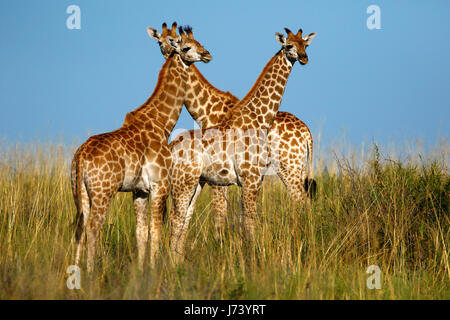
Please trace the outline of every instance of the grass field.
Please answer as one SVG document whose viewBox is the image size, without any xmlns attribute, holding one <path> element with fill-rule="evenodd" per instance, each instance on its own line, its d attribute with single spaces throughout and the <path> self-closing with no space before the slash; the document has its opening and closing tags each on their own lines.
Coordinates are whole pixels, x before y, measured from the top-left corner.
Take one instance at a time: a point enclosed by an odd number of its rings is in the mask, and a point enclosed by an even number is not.
<svg viewBox="0 0 450 320">
<path fill-rule="evenodd" d="M 374 145 L 366 155 L 348 152 L 345 156 L 331 156 L 329 160 L 316 156 L 315 177 L 318 183 L 318 194 L 310 207 L 294 206 L 280 180 L 269 177 L 265 180 L 259 201 L 259 220 L 254 243 L 245 242 L 240 229 L 240 189 L 232 186 L 229 201 L 229 213 L 223 241 L 215 241 L 209 192 L 203 191 L 199 199 L 188 237 L 185 261 L 177 267 L 172 264 L 168 252 L 169 227 L 164 226 L 162 254 L 153 270 L 147 266 L 142 274 L 138 272 L 136 264 L 135 218 L 133 212 L 131 194 L 118 194 L 114 200 L 100 239 L 96 271 L 89 277 L 82 271 L 81 290 L 68 290 L 66 269 L 74 260 L 74 227 L 75 209 L 69 181 L 69 166 L 73 150 L 59 145 L 0 147 L 0 299 L 450 299 L 450 268 L 449 257 L 450 221 L 449 210 L 450 180 L 448 164 L 449 148 L 445 144 L 422 156 L 412 152 L 396 159 L 393 155 L 380 154 Z M 381 271 L 381 289 L 368 290 L 366 269 L 370 265 L 378 265 Z"/>
</svg>

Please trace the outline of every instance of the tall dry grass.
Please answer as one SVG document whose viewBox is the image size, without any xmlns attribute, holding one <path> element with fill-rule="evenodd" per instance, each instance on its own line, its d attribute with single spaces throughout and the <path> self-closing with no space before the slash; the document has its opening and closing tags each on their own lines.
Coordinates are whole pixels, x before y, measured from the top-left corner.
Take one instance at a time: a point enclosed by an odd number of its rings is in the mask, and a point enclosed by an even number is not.
<svg viewBox="0 0 450 320">
<path fill-rule="evenodd" d="M 232 186 L 229 201 L 229 212 L 223 239 L 215 242 L 209 192 L 203 191 L 198 201 L 188 236 L 185 262 L 178 266 L 173 265 L 168 254 L 169 227 L 164 225 L 162 253 L 154 269 L 146 268 L 142 274 L 137 271 L 136 260 L 135 221 L 130 194 L 118 194 L 114 200 L 100 239 L 96 271 L 90 277 L 82 271 L 81 290 L 68 290 L 66 269 L 74 260 L 74 225 L 75 211 L 69 181 L 69 165 L 73 149 L 57 145 L 41 146 L 2 146 L 0 152 L 0 299 L 450 299 L 449 239 L 450 235 L 449 203 L 450 181 L 448 166 L 448 147 L 444 142 L 439 148 L 424 155 L 407 151 L 404 157 L 380 152 L 376 146 L 369 149 L 347 151 L 344 156 L 338 150 L 317 152 L 315 176 L 319 186 L 317 196 L 310 207 L 295 206 L 279 179 L 266 177 L 259 200 L 259 221 L 254 242 L 248 244 L 240 231 L 240 189 Z M 370 290 L 366 285 L 368 265 L 380 266 L 382 274 L 382 289 Z"/>
</svg>

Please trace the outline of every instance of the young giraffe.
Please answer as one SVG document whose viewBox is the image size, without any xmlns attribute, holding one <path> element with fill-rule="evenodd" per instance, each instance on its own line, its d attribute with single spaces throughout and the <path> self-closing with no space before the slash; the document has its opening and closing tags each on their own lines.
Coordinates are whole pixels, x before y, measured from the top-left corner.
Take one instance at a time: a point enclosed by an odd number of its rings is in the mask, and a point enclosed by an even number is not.
<svg viewBox="0 0 450 320">
<path fill-rule="evenodd" d="M 175 212 L 172 221 L 171 251 L 179 254 L 178 258 L 183 254 L 185 237 L 196 199 L 205 183 L 222 186 L 237 184 L 243 188 L 242 197 L 244 225 L 247 235 L 252 238 L 254 231 L 256 215 L 256 200 L 265 170 L 270 162 L 266 132 L 271 129 L 279 108 L 287 80 L 294 63 L 297 59 L 303 66 L 309 61 L 305 50 L 316 34 L 314 32 L 303 38 L 301 29 L 294 35 L 289 29 L 285 28 L 288 38 L 277 32 L 276 37 L 282 46 L 281 50 L 269 61 L 247 95 L 230 110 L 224 123 L 215 127 L 197 130 L 192 130 L 178 136 L 170 145 L 172 152 L 172 167 L 170 173 Z M 186 97 L 190 97 L 188 91 Z"/>
<path fill-rule="evenodd" d="M 306 180 L 312 181 L 312 158 L 313 142 L 311 133 L 305 123 L 290 113 L 278 111 L 271 130 L 268 135 L 268 148 L 273 156 L 271 162 L 294 200 L 299 201 L 305 199 L 307 189 L 309 185 Z M 189 67 L 189 76 L 184 103 L 188 111 L 201 128 L 207 128 L 217 126 L 225 123 L 230 109 L 240 100 L 230 93 L 219 90 L 209 83 L 194 64 Z M 212 185 L 212 202 L 215 220 L 216 238 L 222 230 L 227 212 L 227 187 Z M 163 33 L 160 38 L 155 38 L 159 43 L 162 54 L 167 59 L 173 50 L 163 38 L 167 35 Z M 182 37 L 185 31 L 188 37 L 193 37 L 193 32 L 191 27 L 179 28 Z M 308 163 L 309 177 L 306 177 L 306 167 Z M 171 213 L 173 216 L 173 207 Z"/>
<path fill-rule="evenodd" d="M 72 188 L 77 210 L 77 229 L 76 233 L 77 249 L 75 263 L 79 263 L 82 247 L 87 235 L 87 268 L 90 273 L 93 269 L 97 239 L 106 217 L 107 210 L 111 200 L 117 191 L 133 192 L 134 205 L 137 223 L 136 229 L 139 269 L 143 268 L 148 233 L 147 210 L 149 193 L 151 193 L 151 258 L 152 264 L 158 249 L 161 230 L 162 216 L 166 198 L 160 196 L 168 193 L 170 187 L 168 176 L 171 163 L 171 154 L 167 140 L 179 117 L 183 104 L 189 65 L 197 61 L 209 62 L 211 57 L 208 51 L 199 43 L 193 39 L 167 37 L 167 41 L 173 49 L 171 56 L 167 59 L 159 73 L 157 84 L 150 98 L 141 106 L 129 114 L 123 126 L 115 131 L 90 137 L 76 152 L 72 164 Z M 147 28 L 149 35 L 153 38 L 153 29 Z"/>
</svg>

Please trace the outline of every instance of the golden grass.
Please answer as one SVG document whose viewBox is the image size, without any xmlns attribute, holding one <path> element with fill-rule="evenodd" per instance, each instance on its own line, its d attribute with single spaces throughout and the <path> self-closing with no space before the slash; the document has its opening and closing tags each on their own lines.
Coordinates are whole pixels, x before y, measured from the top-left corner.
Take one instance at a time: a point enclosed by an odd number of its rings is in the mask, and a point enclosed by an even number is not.
<svg viewBox="0 0 450 320">
<path fill-rule="evenodd" d="M 222 242 L 215 241 L 209 191 L 203 191 L 198 201 L 188 236 L 185 262 L 178 266 L 172 265 L 168 252 L 169 227 L 164 225 L 162 253 L 154 270 L 147 266 L 142 274 L 138 272 L 136 264 L 135 218 L 130 194 L 118 194 L 113 202 L 99 242 L 96 271 L 90 276 L 86 275 L 82 264 L 81 290 L 68 290 L 66 269 L 74 260 L 74 225 L 75 210 L 69 180 L 71 152 L 60 145 L 4 147 L 0 149 L 0 299 L 450 299 L 450 272 L 448 252 L 450 231 L 449 207 L 450 179 L 448 172 L 448 147 L 444 145 L 424 158 L 412 153 L 403 160 L 385 160 L 375 147 L 369 155 L 337 157 L 331 160 L 316 159 L 315 177 L 319 187 L 317 196 L 310 207 L 295 206 L 279 179 L 266 177 L 259 200 L 259 218 L 255 242 L 247 243 L 242 236 L 240 224 L 240 189 L 232 186 L 229 201 L 229 213 Z M 382 270 L 382 289 L 368 290 L 366 268 L 373 263 Z"/>
</svg>

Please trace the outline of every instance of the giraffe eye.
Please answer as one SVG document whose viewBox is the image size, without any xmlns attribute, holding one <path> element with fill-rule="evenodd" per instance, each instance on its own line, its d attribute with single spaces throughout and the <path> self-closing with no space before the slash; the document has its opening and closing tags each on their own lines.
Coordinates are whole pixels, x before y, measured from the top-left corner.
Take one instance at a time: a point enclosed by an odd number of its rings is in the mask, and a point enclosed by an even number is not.
<svg viewBox="0 0 450 320">
<path fill-rule="evenodd" d="M 188 47 L 185 47 L 187 48 L 183 48 L 182 51 L 186 53 L 187 52 L 192 48 Z"/>
<path fill-rule="evenodd" d="M 287 45 L 286 48 L 287 49 L 289 50 L 293 48 L 293 45 Z"/>
</svg>

